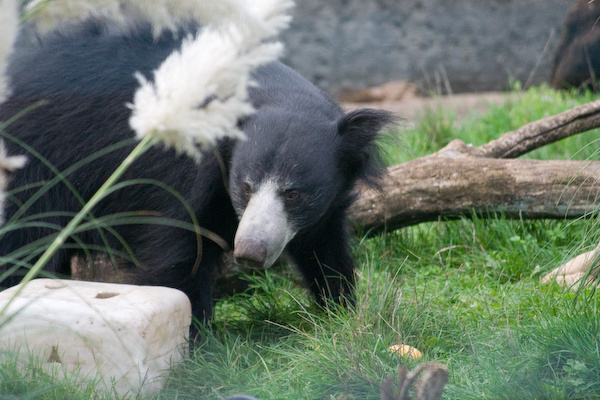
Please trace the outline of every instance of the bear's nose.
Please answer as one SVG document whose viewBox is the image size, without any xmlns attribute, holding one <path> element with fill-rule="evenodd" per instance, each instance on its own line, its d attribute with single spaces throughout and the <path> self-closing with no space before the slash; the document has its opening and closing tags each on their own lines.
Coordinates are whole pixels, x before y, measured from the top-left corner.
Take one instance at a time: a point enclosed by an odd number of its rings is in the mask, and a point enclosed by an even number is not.
<svg viewBox="0 0 600 400">
<path fill-rule="evenodd" d="M 253 269 L 263 269 L 267 258 L 267 245 L 262 241 L 245 240 L 236 242 L 233 254 L 235 261 L 237 264 L 249 267 Z"/>
</svg>

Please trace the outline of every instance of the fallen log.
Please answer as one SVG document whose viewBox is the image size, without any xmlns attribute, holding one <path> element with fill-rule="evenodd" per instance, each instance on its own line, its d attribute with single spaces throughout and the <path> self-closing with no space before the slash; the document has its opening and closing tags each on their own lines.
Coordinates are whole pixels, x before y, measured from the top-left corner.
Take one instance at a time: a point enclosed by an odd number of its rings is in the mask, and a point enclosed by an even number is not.
<svg viewBox="0 0 600 400">
<path fill-rule="evenodd" d="M 593 215 L 600 207 L 600 162 L 583 161 L 506 159 L 519 156 L 544 145 L 600 126 L 600 101 L 596 101 L 526 125 L 480 147 L 470 147 L 458 139 L 436 153 L 401 164 L 389 167 L 380 191 L 362 189 L 358 201 L 350 208 L 350 216 L 355 225 L 371 233 L 393 230 L 423 222 L 476 215 L 484 217 L 501 213 L 508 218 L 525 218 L 529 219 L 550 218 L 558 219 L 583 217 Z"/>
<path fill-rule="evenodd" d="M 384 179 L 381 191 L 369 190 L 362 191 L 361 198 L 351 207 L 350 214 L 354 224 L 372 232 L 395 229 L 423 222 L 477 215 L 483 217 L 501 213 L 508 218 L 524 218 L 528 219 L 551 218 L 558 219 L 588 216 L 600 208 L 600 162 L 555 160 L 549 161 L 518 159 L 513 160 L 473 157 L 460 152 L 460 147 L 466 145 L 459 141 L 455 141 L 438 153 L 390 167 L 388 176 Z"/>
</svg>

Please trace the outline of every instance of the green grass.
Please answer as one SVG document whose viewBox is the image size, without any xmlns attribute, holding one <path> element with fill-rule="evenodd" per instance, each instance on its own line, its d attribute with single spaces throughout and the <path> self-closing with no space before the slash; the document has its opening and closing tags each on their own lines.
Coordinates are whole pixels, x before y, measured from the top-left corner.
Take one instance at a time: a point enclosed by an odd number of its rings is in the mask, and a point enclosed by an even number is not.
<svg viewBox="0 0 600 400">
<path fill-rule="evenodd" d="M 316 309 L 307 293 L 297 284 L 298 278 L 287 266 L 248 276 L 250 290 L 221 300 L 216 306 L 214 323 L 186 361 L 174 368 L 162 392 L 150 398 L 169 399 L 218 399 L 236 393 L 247 393 L 262 399 L 379 399 L 379 384 L 402 364 L 411 368 L 423 361 L 436 361 L 449 366 L 450 376 L 444 399 L 600 399 L 600 295 L 589 288 L 576 293 L 540 283 L 540 276 L 569 258 L 598 244 L 599 238 L 596 220 L 560 221 L 505 220 L 501 215 L 486 219 L 475 218 L 446 222 L 427 223 L 371 238 L 357 238 L 354 248 L 358 269 L 356 308 L 348 310 L 334 306 L 325 311 Z M 492 106 L 486 115 L 472 117 L 458 126 L 451 115 L 443 110 L 427 113 L 419 123 L 403 132 L 403 146 L 387 148 L 389 162 L 397 163 L 434 152 L 456 137 L 477 146 L 531 121 L 560 112 L 594 99 L 594 95 L 557 92 L 544 87 L 529 89 L 503 106 Z M 90 388 L 80 389 L 70 380 L 45 373 L 34 364 L 24 370 L 9 360 L 0 365 L 0 398 L 72 399 L 115 398 L 109 394 L 93 395 Z M 597 159 L 596 144 L 598 130 L 573 137 L 526 155 L 541 159 Z M 423 360 L 404 359 L 387 351 L 390 345 L 406 343 L 423 351 Z"/>
</svg>

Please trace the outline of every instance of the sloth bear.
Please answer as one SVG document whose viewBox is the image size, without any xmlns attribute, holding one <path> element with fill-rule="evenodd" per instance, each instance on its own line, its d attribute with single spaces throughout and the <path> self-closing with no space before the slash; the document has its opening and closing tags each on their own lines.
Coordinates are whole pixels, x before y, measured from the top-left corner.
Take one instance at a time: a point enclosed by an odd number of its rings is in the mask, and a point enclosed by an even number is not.
<svg viewBox="0 0 600 400">
<path fill-rule="evenodd" d="M 321 303 L 328 299 L 352 302 L 353 270 L 346 213 L 355 196 L 354 185 L 359 181 L 375 185 L 382 172 L 376 141 L 380 132 L 392 119 L 388 112 L 364 109 L 345 114 L 337 104 L 294 71 L 278 62 L 273 62 L 256 69 L 249 97 L 257 112 L 239 122 L 248 140 L 222 140 L 214 151 L 205 152 L 200 162 L 157 145 L 132 164 L 113 192 L 100 202 L 86 221 L 44 268 L 54 276 L 69 276 L 72 256 L 91 258 L 106 253 L 117 267 L 129 272 L 137 284 L 170 286 L 184 291 L 191 300 L 194 316 L 203 322 L 210 319 L 213 306 L 213 278 L 225 250 L 213 240 L 199 237 L 190 227 L 192 211 L 199 225 L 228 242 L 236 262 L 256 268 L 268 268 L 285 252 L 304 277 L 306 284 Z M 85 24 L 73 31 L 46 38 L 33 50 L 18 52 L 8 69 L 13 94 L 0 108 L 4 139 L 11 155 L 26 154 L 29 160 L 26 166 L 13 174 L 6 206 L 6 225 L 0 238 L 1 274 L 8 276 L 0 286 L 17 284 L 26 267 L 34 263 L 51 238 L 81 208 L 136 144 L 128 120 L 132 111 L 125 105 L 131 102 L 138 83 L 134 75 L 137 70 L 149 79 L 163 60 L 180 45 L 183 34 L 166 33 L 154 39 L 150 29 L 141 27 L 118 33 L 99 24 Z"/>
</svg>

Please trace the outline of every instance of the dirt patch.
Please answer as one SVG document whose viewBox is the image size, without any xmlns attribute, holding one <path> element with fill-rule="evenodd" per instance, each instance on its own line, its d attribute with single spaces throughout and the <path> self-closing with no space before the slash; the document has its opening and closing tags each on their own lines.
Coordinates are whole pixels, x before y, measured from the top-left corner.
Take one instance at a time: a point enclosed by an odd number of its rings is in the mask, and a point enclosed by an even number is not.
<svg viewBox="0 0 600 400">
<path fill-rule="evenodd" d="M 429 110 L 443 109 L 454 114 L 456 122 L 464 121 L 465 118 L 484 113 L 489 109 L 490 105 L 501 105 L 512 99 L 517 99 L 520 94 L 513 92 L 485 92 L 481 93 L 465 93 L 445 96 L 429 97 L 415 97 L 396 101 L 392 101 L 361 103 L 342 103 L 343 108 L 348 111 L 365 107 L 383 109 L 391 111 L 397 116 L 410 122 L 413 122 L 425 114 Z"/>
</svg>

